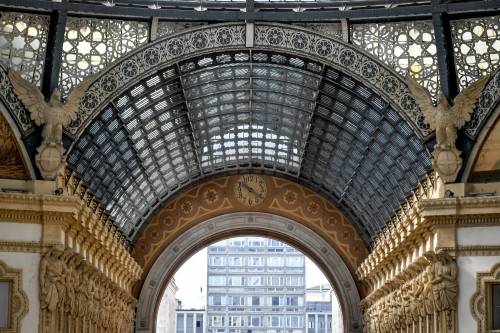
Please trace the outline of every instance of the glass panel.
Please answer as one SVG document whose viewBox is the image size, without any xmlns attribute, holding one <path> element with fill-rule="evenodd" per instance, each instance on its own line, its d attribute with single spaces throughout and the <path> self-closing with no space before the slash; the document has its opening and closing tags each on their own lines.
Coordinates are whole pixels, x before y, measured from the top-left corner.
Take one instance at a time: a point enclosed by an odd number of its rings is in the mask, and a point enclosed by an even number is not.
<svg viewBox="0 0 500 333">
<path fill-rule="evenodd" d="M 500 16 L 486 17 L 453 21 L 451 23 L 455 60 L 460 89 L 463 89 L 483 75 L 493 72 L 500 62 Z"/>
<path fill-rule="evenodd" d="M 144 22 L 101 19 L 69 17 L 67 22 L 63 47 L 63 59 L 60 72 L 60 84 L 63 95 L 67 94 L 73 86 L 77 85 L 82 79 L 91 74 L 101 71 L 105 66 L 141 45 L 147 42 L 149 38 L 149 30 L 148 23 Z"/>
<path fill-rule="evenodd" d="M 500 284 L 496 284 L 492 285 L 492 329 L 496 330 L 500 330 Z"/>
<path fill-rule="evenodd" d="M 10 67 L 12 67 L 21 74 L 22 77 L 40 87 L 41 85 L 42 77 L 48 33 L 49 21 L 49 16 L 37 14 L 38 15 L 13 12 L 0 12 L 0 59 Z"/>
<path fill-rule="evenodd" d="M 11 282 L 1 281 L 0 282 L 0 328 L 9 328 L 10 323 L 9 322 L 10 312 L 9 314 L 10 308 L 10 294 Z"/>
</svg>

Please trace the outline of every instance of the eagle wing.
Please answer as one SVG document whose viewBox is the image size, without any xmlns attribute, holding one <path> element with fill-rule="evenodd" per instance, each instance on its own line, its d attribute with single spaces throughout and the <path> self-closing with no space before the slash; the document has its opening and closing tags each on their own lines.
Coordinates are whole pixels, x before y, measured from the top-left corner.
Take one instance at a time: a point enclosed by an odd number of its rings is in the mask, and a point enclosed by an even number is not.
<svg viewBox="0 0 500 333">
<path fill-rule="evenodd" d="M 61 116 L 61 122 L 64 127 L 70 124 L 69 123 L 77 118 L 77 114 L 80 106 L 81 99 L 89 87 L 95 80 L 97 76 L 95 75 L 91 75 L 86 78 L 79 84 L 73 88 L 68 97 L 64 106 L 64 112 Z"/>
<path fill-rule="evenodd" d="M 477 101 L 483 90 L 490 78 L 490 75 L 485 75 L 469 86 L 462 91 L 454 100 L 454 104 L 451 109 L 453 117 L 453 121 L 456 127 L 460 128 L 465 125 L 466 122 L 470 120 L 472 112 L 473 112 L 476 105 Z"/>
<path fill-rule="evenodd" d="M 21 77 L 14 69 L 10 69 L 8 75 L 11 82 L 13 86 L 14 91 L 17 96 L 21 101 L 25 107 L 30 113 L 31 118 L 39 127 L 46 122 L 46 117 L 49 111 L 50 113 L 50 108 L 45 101 L 43 96 L 37 87 Z"/>
<path fill-rule="evenodd" d="M 405 80 L 409 89 L 417 104 L 420 109 L 424 114 L 425 122 L 429 124 L 432 129 L 436 129 L 437 125 L 437 115 L 438 113 L 435 106 L 433 105 L 432 100 L 430 94 L 426 88 L 422 87 L 408 72 L 405 79 Z"/>
</svg>

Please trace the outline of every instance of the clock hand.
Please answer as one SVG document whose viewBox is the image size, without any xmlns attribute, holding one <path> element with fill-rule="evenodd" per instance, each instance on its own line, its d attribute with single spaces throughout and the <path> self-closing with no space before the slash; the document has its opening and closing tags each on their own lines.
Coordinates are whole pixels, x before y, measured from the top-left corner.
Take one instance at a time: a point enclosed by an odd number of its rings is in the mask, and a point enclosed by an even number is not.
<svg viewBox="0 0 500 333">
<path fill-rule="evenodd" d="M 252 193 L 261 199 L 262 199 L 262 195 L 254 190 L 254 189 L 247 184 L 246 183 L 242 183 L 243 187 L 244 187 L 251 193 Z"/>
</svg>

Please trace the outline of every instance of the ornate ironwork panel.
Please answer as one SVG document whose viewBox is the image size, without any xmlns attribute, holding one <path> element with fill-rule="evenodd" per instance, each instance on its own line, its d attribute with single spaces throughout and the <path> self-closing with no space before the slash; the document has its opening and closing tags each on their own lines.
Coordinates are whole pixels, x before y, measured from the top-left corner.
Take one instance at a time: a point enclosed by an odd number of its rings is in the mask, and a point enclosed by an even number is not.
<svg viewBox="0 0 500 333">
<path fill-rule="evenodd" d="M 77 84 L 84 78 L 90 74 L 100 72 L 105 66 L 141 45 L 147 42 L 149 37 L 149 27 L 146 22 L 85 18 L 69 17 L 67 23 L 65 30 L 65 38 L 63 46 L 63 59 L 60 74 L 60 79 L 61 91 L 65 95 Z"/>
<path fill-rule="evenodd" d="M 8 69 L 4 65 L 0 63 L 0 98 L 6 106 L 12 117 L 16 122 L 20 131 L 23 136 L 31 133 L 34 129 L 34 124 L 32 120 L 28 111 L 24 107 L 15 94 L 11 83 L 8 76 Z"/>
<path fill-rule="evenodd" d="M 185 30 L 204 25 L 208 24 L 207 23 L 201 22 L 177 22 L 163 21 L 159 21 L 158 23 L 157 34 L 158 37 L 162 37 L 167 36 L 184 31 Z"/>
<path fill-rule="evenodd" d="M 465 133 L 473 139 L 476 138 L 484 124 L 492 113 L 500 103 L 500 71 L 497 67 L 497 69 L 492 75 L 492 77 L 482 93 L 479 99 L 479 101 L 474 112 L 471 116 L 471 120 L 467 123 L 465 129 Z"/>
<path fill-rule="evenodd" d="M 139 51 L 131 54 L 108 68 L 88 90 L 83 98 L 76 120 L 71 123 L 66 130 L 71 135 L 75 135 L 83 129 L 82 125 L 93 115 L 101 110 L 97 108 L 106 103 L 119 88 L 155 69 L 161 64 L 173 63 L 177 60 L 189 55 L 194 56 L 199 53 L 214 52 L 218 50 L 245 46 L 244 24 L 233 24 L 231 25 L 211 25 L 199 30 L 191 31 L 182 34 L 174 35 L 170 38 L 157 40 Z"/>
<path fill-rule="evenodd" d="M 303 24 L 297 24 L 298 26 L 302 26 L 306 28 L 314 31 L 320 34 L 327 36 L 331 38 L 342 40 L 342 27 L 340 23 L 307 23 Z"/>
<path fill-rule="evenodd" d="M 460 88 L 463 89 L 482 76 L 495 70 L 500 62 L 500 16 L 494 16 L 471 19 L 456 20 L 451 22 L 451 26 L 457 74 Z"/>
<path fill-rule="evenodd" d="M 353 43 L 392 67 L 398 72 L 404 76 L 409 70 L 414 77 L 430 91 L 432 96 L 436 96 L 438 80 L 438 74 L 435 39 L 433 26 L 431 21 L 415 21 L 411 22 L 378 23 L 356 24 L 351 25 L 351 38 Z"/>
<path fill-rule="evenodd" d="M 46 15 L 40 15 L 12 12 L 0 11 L 0 59 L 9 67 L 16 69 L 21 75 L 25 79 L 40 87 L 41 86 L 47 41 L 48 30 L 50 17 Z"/>
</svg>

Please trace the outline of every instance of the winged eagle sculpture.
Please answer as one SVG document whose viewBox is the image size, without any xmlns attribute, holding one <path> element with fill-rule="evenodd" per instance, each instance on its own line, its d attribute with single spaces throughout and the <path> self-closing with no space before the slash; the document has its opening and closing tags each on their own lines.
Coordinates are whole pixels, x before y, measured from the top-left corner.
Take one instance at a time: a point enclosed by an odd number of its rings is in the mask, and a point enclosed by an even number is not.
<svg viewBox="0 0 500 333">
<path fill-rule="evenodd" d="M 59 89 L 55 89 L 47 103 L 44 97 L 36 86 L 24 79 L 14 70 L 10 69 L 8 75 L 13 87 L 14 92 L 25 107 L 30 113 L 31 119 L 39 126 L 43 125 L 42 134 L 42 144 L 37 149 L 36 162 L 42 176 L 46 179 L 52 180 L 56 177 L 59 170 L 65 163 L 64 150 L 62 142 L 63 129 L 76 119 L 81 99 L 90 85 L 95 80 L 96 76 L 92 75 L 88 77 L 72 90 L 65 103 L 62 102 Z"/>
<path fill-rule="evenodd" d="M 436 133 L 436 143 L 433 153 L 433 166 L 443 180 L 447 183 L 454 182 L 462 165 L 461 152 L 456 148 L 457 130 L 464 126 L 470 119 L 479 97 L 490 78 L 489 74 L 482 77 L 463 90 L 454 100 L 451 106 L 442 92 L 439 93 L 436 106 L 434 105 L 429 92 L 417 82 L 417 81 L 407 73 L 406 78 L 406 83 L 417 104 L 424 116 L 424 120 Z"/>
</svg>

